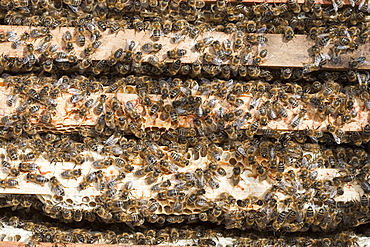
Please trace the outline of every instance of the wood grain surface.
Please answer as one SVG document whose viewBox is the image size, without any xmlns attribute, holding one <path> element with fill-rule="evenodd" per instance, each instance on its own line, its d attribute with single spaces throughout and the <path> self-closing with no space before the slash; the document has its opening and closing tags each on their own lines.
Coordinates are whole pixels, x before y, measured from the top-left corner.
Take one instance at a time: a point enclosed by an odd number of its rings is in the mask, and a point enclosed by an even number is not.
<svg viewBox="0 0 370 247">
<path fill-rule="evenodd" d="M 310 40 L 306 35 L 296 35 L 291 41 L 287 42 L 283 40 L 283 35 L 279 34 L 264 34 L 268 40 L 264 49 L 267 49 L 269 55 L 264 60 L 260 66 L 273 68 L 286 67 L 301 68 L 313 62 L 313 58 L 310 56 L 309 49 L 314 45 L 314 41 Z M 108 30 L 103 33 L 102 44 L 91 57 L 92 60 L 99 60 L 106 59 L 114 53 L 117 49 L 121 48 L 126 49 L 127 42 L 136 41 L 136 47 L 133 52 L 140 51 L 142 45 L 149 42 L 153 42 L 150 38 L 150 31 L 137 32 L 133 29 L 125 29 L 114 34 L 110 34 Z M 234 40 L 234 34 L 226 34 L 222 32 L 206 32 L 198 36 L 196 40 L 187 37 L 182 41 L 178 43 L 173 43 L 171 36 L 161 36 L 158 43 L 165 44 L 162 49 L 156 55 L 160 62 L 170 63 L 176 60 L 167 58 L 167 51 L 177 48 L 178 49 L 182 48 L 187 50 L 186 55 L 180 59 L 182 63 L 192 63 L 196 61 L 204 63 L 202 58 L 203 53 L 196 52 L 193 48 L 198 41 L 205 37 L 212 37 L 218 40 L 222 43 L 225 39 Z M 366 57 L 370 53 L 369 48 L 369 44 L 360 44 L 358 50 L 352 53 L 342 54 L 339 63 L 334 65 L 329 62 L 322 69 L 349 69 L 348 62 L 351 58 L 357 59 L 360 54 Z M 61 27 L 50 31 L 53 38 L 51 43 L 59 46 L 59 51 L 62 51 L 64 45 L 62 39 L 63 34 L 69 30 L 73 35 L 76 30 L 72 27 Z M 0 46 L 3 55 L 7 55 L 10 57 L 25 57 L 25 52 L 24 45 L 17 49 L 11 49 L 12 42 L 2 42 Z M 10 31 L 14 32 L 19 36 L 25 31 L 29 32 L 36 27 L 16 26 L 0 26 L 0 31 L 6 32 Z M 74 49 L 69 53 L 77 56 L 78 59 L 84 59 L 83 51 L 92 41 L 88 38 L 84 47 L 80 47 L 74 44 Z M 147 61 L 152 54 L 143 53 L 143 62 Z M 367 63 L 359 68 L 361 70 L 370 69 L 370 65 Z M 37 39 L 31 42 L 36 46 L 42 39 Z M 330 45 L 322 51 L 328 54 Z M 256 44 L 253 52 L 256 53 L 258 49 Z M 223 61 L 222 64 L 229 64 L 231 61 Z M 89 38 L 87 30 L 85 36 Z M 206 47 L 205 52 L 211 49 Z M 213 53 L 213 50 L 208 53 Z"/>
</svg>

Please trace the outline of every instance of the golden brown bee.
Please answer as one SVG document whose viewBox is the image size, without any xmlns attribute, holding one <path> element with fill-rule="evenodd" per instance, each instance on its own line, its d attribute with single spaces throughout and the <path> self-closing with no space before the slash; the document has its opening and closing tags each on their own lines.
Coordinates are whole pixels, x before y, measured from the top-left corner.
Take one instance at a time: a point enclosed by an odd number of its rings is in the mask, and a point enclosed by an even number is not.
<svg viewBox="0 0 370 247">
<path fill-rule="evenodd" d="M 164 35 L 168 35 L 172 30 L 172 21 L 168 20 L 164 20 L 163 27 L 163 33 Z"/>
<path fill-rule="evenodd" d="M 64 196 L 65 194 L 64 188 L 62 184 L 59 182 L 55 176 L 54 176 L 50 178 L 50 181 L 51 187 L 54 193 L 58 196 Z"/>
<path fill-rule="evenodd" d="M 212 37 L 207 37 L 199 41 L 194 45 L 194 49 L 198 52 L 203 52 L 205 48 L 206 48 L 210 45 L 211 45 L 214 40 L 214 38 Z"/>
<path fill-rule="evenodd" d="M 232 175 L 230 178 L 231 180 L 231 184 L 234 186 L 238 185 L 241 179 L 240 177 L 241 173 L 242 173 L 241 168 L 240 166 L 236 166 L 233 168 Z"/>
<path fill-rule="evenodd" d="M 255 21 L 252 20 L 248 21 L 245 25 L 245 27 L 248 33 L 253 33 L 257 31 L 257 25 Z"/>
<path fill-rule="evenodd" d="M 65 179 L 76 179 L 82 175 L 81 170 L 82 169 L 69 169 L 71 170 L 66 170 L 61 173 L 60 176 Z"/>
<path fill-rule="evenodd" d="M 367 43 L 370 39 L 370 29 L 369 31 L 368 29 L 360 33 L 359 38 L 360 42 L 363 43 Z"/>
<path fill-rule="evenodd" d="M 5 188 L 14 188 L 18 186 L 18 181 L 14 179 L 10 179 L 10 178 L 8 179 L 0 179 L 0 187 Z"/>
<path fill-rule="evenodd" d="M 102 45 L 102 42 L 100 41 L 95 41 L 92 43 L 84 49 L 84 53 L 85 57 L 91 56 L 92 54 L 96 52 L 98 48 Z"/>
<path fill-rule="evenodd" d="M 67 51 L 71 51 L 73 49 L 72 34 L 68 31 L 66 31 L 63 35 L 62 40 L 64 41 L 66 48 Z"/>
<path fill-rule="evenodd" d="M 248 75 L 252 77 L 253 78 L 255 78 L 259 76 L 261 71 L 259 67 L 257 66 L 249 66 L 248 65 L 247 70 Z"/>
<path fill-rule="evenodd" d="M 78 28 L 77 26 L 75 38 L 76 42 L 77 45 L 82 47 L 83 46 L 85 45 L 86 39 L 84 34 L 85 30 L 83 26 L 79 26 Z"/>
<path fill-rule="evenodd" d="M 308 11 L 309 13 L 312 9 L 315 3 L 313 0 L 305 0 L 303 5 L 302 6 L 302 10 L 307 13 Z"/>
<path fill-rule="evenodd" d="M 156 43 L 148 43 L 144 44 L 141 48 L 142 51 L 148 53 L 155 53 L 159 52 L 162 48 L 162 44 Z"/>
<path fill-rule="evenodd" d="M 294 128 L 299 126 L 303 117 L 304 117 L 307 111 L 308 110 L 302 109 L 301 109 L 298 114 L 295 115 L 290 122 L 290 125 Z"/>
<path fill-rule="evenodd" d="M 312 7 L 312 11 L 315 17 L 317 18 L 321 18 L 323 16 L 323 12 L 322 8 L 320 4 L 314 4 L 313 9 Z"/>
<path fill-rule="evenodd" d="M 270 5 L 267 3 L 260 3 L 262 4 L 258 4 L 252 7 L 253 11 L 255 15 L 262 15 L 266 13 L 264 12 L 268 12 L 270 9 Z"/>
<path fill-rule="evenodd" d="M 185 49 L 174 49 L 167 52 L 167 54 L 168 58 L 172 59 L 176 59 L 181 58 L 185 56 L 187 52 Z"/>
<path fill-rule="evenodd" d="M 180 71 L 181 67 L 181 59 L 180 61 L 179 59 L 175 61 L 170 65 L 169 72 L 171 75 L 175 75 Z"/>
<path fill-rule="evenodd" d="M 355 58 L 351 57 L 348 63 L 349 67 L 352 69 L 356 69 L 360 67 L 368 64 L 369 62 L 366 61 L 366 57 L 362 55 L 358 56 L 360 57 Z"/>
<path fill-rule="evenodd" d="M 277 6 L 276 6 L 271 9 L 273 15 L 275 16 L 279 16 L 285 12 L 288 11 L 288 6 L 285 4 L 281 4 Z"/>
<path fill-rule="evenodd" d="M 294 33 L 293 29 L 289 26 L 286 26 L 284 29 L 284 40 L 288 42 L 294 38 Z"/>
<path fill-rule="evenodd" d="M 216 56 L 206 52 L 207 53 L 204 53 L 202 57 L 204 61 L 204 62 L 217 65 L 221 65 L 222 61 L 221 59 Z"/>
<path fill-rule="evenodd" d="M 18 169 L 23 172 L 33 172 L 37 170 L 39 166 L 37 164 L 33 163 L 19 163 Z"/>
<path fill-rule="evenodd" d="M 28 173 L 26 177 L 28 181 L 33 182 L 39 184 L 44 184 L 49 181 L 49 179 L 42 175 L 33 173 Z"/>
<path fill-rule="evenodd" d="M 150 36 L 153 41 L 159 41 L 160 37 L 163 36 L 162 26 L 160 22 L 158 21 L 154 21 L 151 26 L 151 31 Z"/>
</svg>

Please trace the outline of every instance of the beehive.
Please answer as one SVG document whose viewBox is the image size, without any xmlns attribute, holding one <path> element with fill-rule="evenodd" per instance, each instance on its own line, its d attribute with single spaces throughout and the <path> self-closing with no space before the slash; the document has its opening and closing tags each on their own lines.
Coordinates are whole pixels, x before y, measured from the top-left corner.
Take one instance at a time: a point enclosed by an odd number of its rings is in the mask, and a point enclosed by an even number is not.
<svg viewBox="0 0 370 247">
<path fill-rule="evenodd" d="M 0 136 L 1 180 L 0 206 L 4 208 L 2 241 L 26 242 L 29 247 L 44 242 L 60 244 L 73 243 L 212 246 L 221 245 L 346 245 L 365 244 L 369 233 L 361 227 L 369 222 L 369 200 L 370 186 L 367 175 L 369 171 L 368 142 L 370 138 L 369 111 L 370 107 L 368 63 L 366 59 L 369 39 L 368 2 L 344 3 L 335 0 L 332 5 L 321 5 L 312 1 L 250 4 L 241 2 L 165 1 L 82 0 L 44 1 L 11 0 L 0 3 L 1 16 L 0 39 L 3 52 L 0 58 L 1 82 L 0 109 L 1 121 Z"/>
</svg>

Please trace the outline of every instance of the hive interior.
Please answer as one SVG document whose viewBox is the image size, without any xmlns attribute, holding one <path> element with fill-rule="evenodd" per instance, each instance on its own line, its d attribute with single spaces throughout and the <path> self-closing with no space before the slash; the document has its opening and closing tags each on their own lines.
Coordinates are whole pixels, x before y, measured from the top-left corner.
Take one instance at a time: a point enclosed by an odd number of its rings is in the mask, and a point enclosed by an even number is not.
<svg viewBox="0 0 370 247">
<path fill-rule="evenodd" d="M 345 246 L 366 244 L 368 233 L 370 185 L 368 179 L 370 160 L 368 156 L 370 99 L 368 86 L 370 74 L 365 69 L 368 63 L 364 54 L 369 38 L 369 8 L 367 2 L 358 2 L 356 6 L 343 6 L 338 0 L 329 6 L 314 4 L 311 0 L 299 5 L 293 0 L 281 4 L 228 2 L 179 1 L 69 0 L 58 1 L 38 0 L 0 1 L 0 45 L 4 47 L 0 62 L 2 84 L 0 141 L 1 179 L 0 205 L 3 225 L 0 235 L 3 241 L 27 242 L 30 247 L 41 242 L 66 243 L 227 246 L 267 245 L 296 246 Z M 287 43 L 294 42 L 295 35 L 305 35 L 314 45 L 307 51 L 311 61 L 296 68 L 270 68 L 263 65 L 269 59 L 268 40 L 265 34 L 274 34 Z M 342 67 L 339 71 L 322 68 L 329 65 Z M 117 39 L 123 36 L 129 37 L 117 47 Z"/>
</svg>

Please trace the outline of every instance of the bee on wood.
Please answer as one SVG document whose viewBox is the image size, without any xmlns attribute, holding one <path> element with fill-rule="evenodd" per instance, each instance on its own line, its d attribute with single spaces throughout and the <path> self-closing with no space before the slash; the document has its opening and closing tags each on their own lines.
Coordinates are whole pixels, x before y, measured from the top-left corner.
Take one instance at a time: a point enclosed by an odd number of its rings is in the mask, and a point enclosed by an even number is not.
<svg viewBox="0 0 370 247">
<path fill-rule="evenodd" d="M 66 170 L 61 173 L 60 176 L 65 179 L 76 179 L 82 175 L 81 169 L 68 169 L 70 170 Z"/>
<path fill-rule="evenodd" d="M 16 188 L 18 185 L 19 184 L 17 180 L 13 179 L 9 179 L 11 178 L 7 179 L 0 179 L 0 187 L 5 188 Z"/>
<path fill-rule="evenodd" d="M 50 178 L 50 182 L 52 190 L 57 196 L 64 196 L 65 194 L 64 188 L 62 184 L 59 182 L 55 176 L 54 176 Z"/>
<path fill-rule="evenodd" d="M 26 176 L 26 177 L 28 181 L 36 183 L 41 185 L 46 183 L 49 182 L 49 179 L 42 175 L 33 173 L 28 173 Z"/>
</svg>

